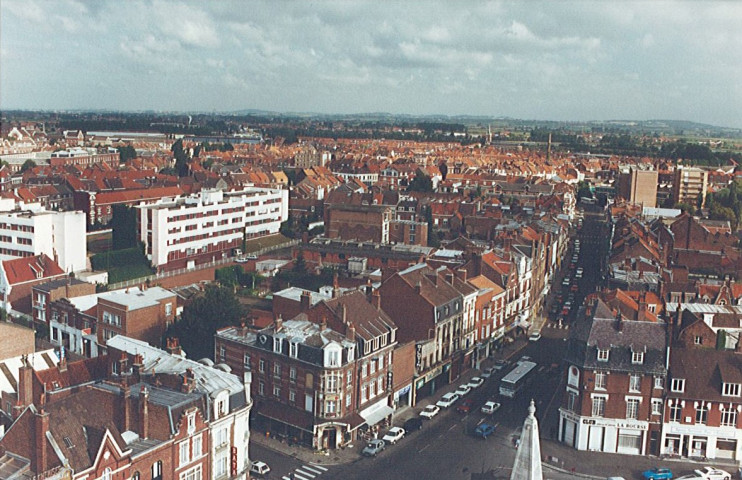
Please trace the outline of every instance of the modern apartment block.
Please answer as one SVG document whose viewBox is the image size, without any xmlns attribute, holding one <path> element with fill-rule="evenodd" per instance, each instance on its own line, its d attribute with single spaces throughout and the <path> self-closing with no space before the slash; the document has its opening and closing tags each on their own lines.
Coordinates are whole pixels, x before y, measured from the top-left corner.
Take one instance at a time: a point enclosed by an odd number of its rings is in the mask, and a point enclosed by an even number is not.
<svg viewBox="0 0 742 480">
<path fill-rule="evenodd" d="M 154 267 L 161 271 L 182 268 L 192 268 L 198 264 L 211 262 L 234 254 L 237 249 L 241 248 L 245 239 L 278 233 L 281 223 L 288 218 L 288 190 L 248 187 L 240 191 L 203 190 L 197 194 L 172 198 L 164 198 L 156 203 L 137 206 L 139 213 L 139 239 L 144 243 L 146 255 Z"/>
<path fill-rule="evenodd" d="M 678 166 L 675 170 L 673 185 L 673 203 L 682 203 L 704 207 L 708 184 L 708 171 L 699 168 L 691 167 Z"/>
<path fill-rule="evenodd" d="M 655 170 L 643 170 L 632 167 L 628 173 L 622 173 L 619 178 L 619 194 L 630 203 L 639 204 L 645 207 L 656 207 L 656 203 L 658 182 L 658 172 Z"/>
<path fill-rule="evenodd" d="M 34 256 L 44 254 L 55 260 L 65 272 L 78 272 L 86 269 L 86 234 L 85 215 L 78 211 L 59 212 L 46 210 L 36 205 L 17 206 L 14 202 L 4 200 L 0 206 L 0 258 L 13 258 Z"/>
</svg>

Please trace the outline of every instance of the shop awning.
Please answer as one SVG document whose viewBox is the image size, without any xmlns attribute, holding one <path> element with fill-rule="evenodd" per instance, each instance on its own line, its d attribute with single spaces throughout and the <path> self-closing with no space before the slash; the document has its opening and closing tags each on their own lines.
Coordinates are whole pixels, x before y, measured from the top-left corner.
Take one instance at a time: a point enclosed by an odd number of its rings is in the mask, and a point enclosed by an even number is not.
<svg viewBox="0 0 742 480">
<path fill-rule="evenodd" d="M 359 412 L 361 416 L 369 427 L 375 425 L 388 416 L 392 414 L 394 410 L 389 406 L 383 403 L 379 403 L 375 405 L 364 410 Z"/>
</svg>

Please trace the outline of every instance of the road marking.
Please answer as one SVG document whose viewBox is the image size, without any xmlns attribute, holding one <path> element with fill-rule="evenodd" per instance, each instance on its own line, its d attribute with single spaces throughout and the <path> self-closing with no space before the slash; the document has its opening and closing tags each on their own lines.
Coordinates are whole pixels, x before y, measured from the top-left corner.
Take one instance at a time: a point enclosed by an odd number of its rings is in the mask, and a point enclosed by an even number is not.
<svg viewBox="0 0 742 480">
<path fill-rule="evenodd" d="M 282 480 L 291 480 L 291 478 L 287 476 L 282 476 Z"/>
<path fill-rule="evenodd" d="M 419 453 L 423 451 L 429 447 L 431 445 L 429 444 L 426 445 L 417 451 L 419 452 Z"/>
<path fill-rule="evenodd" d="M 449 430 L 449 431 L 453 429 L 458 425 L 454 424 L 452 425 L 451 426 L 448 430 Z"/>
<path fill-rule="evenodd" d="M 309 478 L 305 477 L 302 475 L 300 475 L 300 473 L 304 474 L 305 473 L 298 470 L 295 470 L 294 475 L 294 477 L 299 479 L 300 480 L 312 480 Z M 312 477 L 313 479 L 313 476 Z"/>
<path fill-rule="evenodd" d="M 302 468 L 310 471 L 316 474 L 322 474 L 323 472 L 322 470 L 316 469 L 306 465 L 305 464 Z M 327 471 L 325 468 L 324 471 Z"/>
<path fill-rule="evenodd" d="M 315 478 L 316 475 L 304 471 L 298 468 L 294 471 L 297 473 L 300 473 L 301 475 L 305 475 L 309 477 L 310 478 Z"/>
<path fill-rule="evenodd" d="M 313 467 L 321 470 L 326 472 L 328 469 L 320 465 L 315 464 L 311 464 L 312 466 Z"/>
</svg>

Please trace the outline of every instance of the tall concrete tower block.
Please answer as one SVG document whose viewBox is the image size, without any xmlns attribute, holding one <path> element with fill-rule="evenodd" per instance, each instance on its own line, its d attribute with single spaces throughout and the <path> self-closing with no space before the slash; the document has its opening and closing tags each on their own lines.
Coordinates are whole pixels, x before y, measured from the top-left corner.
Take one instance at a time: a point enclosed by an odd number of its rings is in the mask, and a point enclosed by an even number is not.
<svg viewBox="0 0 742 480">
<path fill-rule="evenodd" d="M 532 399 L 528 411 L 528 415 L 525 420 L 520 439 L 511 475 L 511 480 L 543 480 L 540 446 L 538 422 L 535 416 L 535 405 Z"/>
</svg>

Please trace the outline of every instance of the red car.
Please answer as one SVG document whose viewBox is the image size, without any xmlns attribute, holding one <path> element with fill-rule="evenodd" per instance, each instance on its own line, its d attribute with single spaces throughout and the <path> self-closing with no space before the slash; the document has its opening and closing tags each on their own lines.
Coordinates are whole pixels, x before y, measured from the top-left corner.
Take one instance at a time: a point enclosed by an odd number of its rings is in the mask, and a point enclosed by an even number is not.
<svg viewBox="0 0 742 480">
<path fill-rule="evenodd" d="M 469 398 L 465 399 L 457 406 L 456 411 L 462 413 L 468 413 L 471 411 L 473 404 L 473 399 Z"/>
</svg>

